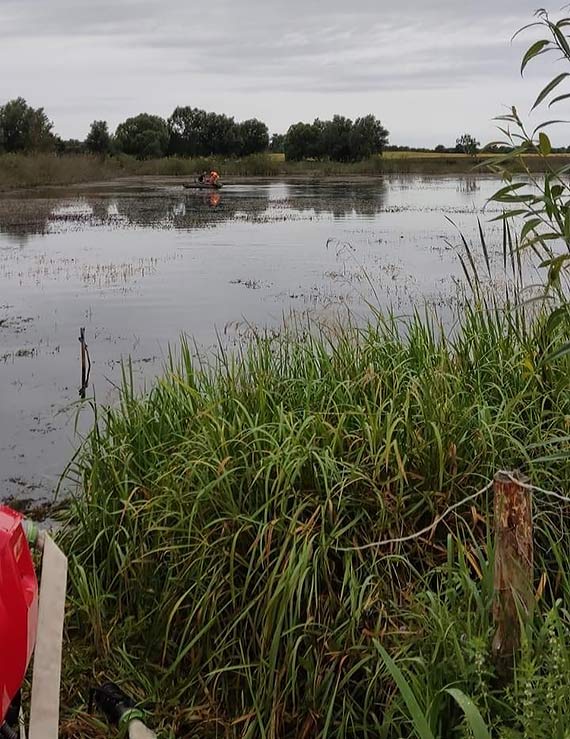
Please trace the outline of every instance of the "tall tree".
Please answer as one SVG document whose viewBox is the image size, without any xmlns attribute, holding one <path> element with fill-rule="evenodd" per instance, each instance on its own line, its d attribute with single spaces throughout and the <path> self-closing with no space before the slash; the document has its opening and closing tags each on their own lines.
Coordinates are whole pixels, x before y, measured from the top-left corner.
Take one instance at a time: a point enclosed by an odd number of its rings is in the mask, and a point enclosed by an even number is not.
<svg viewBox="0 0 570 739">
<path fill-rule="evenodd" d="M 349 141 L 350 157 L 353 161 L 357 161 L 368 158 L 377 154 L 381 154 L 388 142 L 389 132 L 374 115 L 370 114 L 363 117 L 357 118 L 353 125 L 349 135 Z"/>
<path fill-rule="evenodd" d="M 208 113 L 206 119 L 204 137 L 208 154 L 234 155 L 238 153 L 239 149 L 239 140 L 237 126 L 233 117 L 229 117 L 223 114 Z"/>
<path fill-rule="evenodd" d="M 269 146 L 270 151 L 274 153 L 284 153 L 285 139 L 285 134 L 279 134 L 273 133 L 271 139 Z"/>
<path fill-rule="evenodd" d="M 168 120 L 168 126 L 170 134 L 170 153 L 186 156 L 235 155 L 240 153 L 241 140 L 239 126 L 232 117 L 185 106 L 176 108 Z"/>
<path fill-rule="evenodd" d="M 158 116 L 143 113 L 133 117 L 129 118 L 119 125 L 116 130 L 115 137 L 119 150 L 125 153 L 141 159 L 162 157 L 167 153 L 169 142 L 169 131 L 165 120 Z"/>
<path fill-rule="evenodd" d="M 245 156 L 266 151 L 269 146 L 269 136 L 268 129 L 265 123 L 257 119 L 249 119 L 238 124 L 237 129 L 237 136 L 239 151 L 239 155 Z"/>
<path fill-rule="evenodd" d="M 108 154 L 111 148 L 111 137 L 108 129 L 108 125 L 106 121 L 93 121 L 91 125 L 90 130 L 86 138 L 85 143 L 87 149 L 90 153 L 97 154 Z"/>
<path fill-rule="evenodd" d="M 2 132 L 0 137 L 4 150 L 8 152 L 22 152 L 43 151 L 53 149 L 55 144 L 55 138 L 52 133 L 53 125 L 42 108 L 35 109 L 27 104 L 23 98 L 19 97 L 0 107 L 0 131 Z"/>
<path fill-rule="evenodd" d="M 206 134 L 206 120 L 208 115 L 205 111 L 187 106 L 179 106 L 173 112 L 167 122 L 170 135 L 170 153 L 182 156 L 202 156 L 208 153 L 208 147 L 205 140 Z"/>
<path fill-rule="evenodd" d="M 351 156 L 350 137 L 353 125 L 351 120 L 343 116 L 335 115 L 331 121 L 325 121 L 322 136 L 322 145 L 323 153 L 331 159 L 335 161 L 347 162 L 351 160 Z"/>
<path fill-rule="evenodd" d="M 361 160 L 381 153 L 387 144 L 389 133 L 375 116 L 371 114 L 357 119 L 354 123 L 346 117 L 335 115 L 332 120 L 324 121 L 317 119 L 311 124 L 301 122 L 290 127 L 285 137 L 284 147 L 286 159 L 292 160 L 328 158 L 332 160 L 345 162 Z"/>
<path fill-rule="evenodd" d="M 284 148 L 285 158 L 290 161 L 298 161 L 311 158 L 318 158 L 320 154 L 320 143 L 321 137 L 320 120 L 312 124 L 301 122 L 294 124 L 289 128 L 285 137 Z"/>
<path fill-rule="evenodd" d="M 456 152 L 461 153 L 468 154 L 474 156 L 477 152 L 480 145 L 480 142 L 475 139 L 471 134 L 466 133 L 456 139 Z"/>
</svg>

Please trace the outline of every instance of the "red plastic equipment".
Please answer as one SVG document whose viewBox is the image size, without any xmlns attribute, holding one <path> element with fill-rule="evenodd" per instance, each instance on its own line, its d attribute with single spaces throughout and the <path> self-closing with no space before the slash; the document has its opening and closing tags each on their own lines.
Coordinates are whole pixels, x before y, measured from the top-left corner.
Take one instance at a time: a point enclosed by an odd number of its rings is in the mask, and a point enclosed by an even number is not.
<svg viewBox="0 0 570 739">
<path fill-rule="evenodd" d="M 34 648 L 38 619 L 38 584 L 30 551 L 22 524 L 23 517 L 5 506 L 0 507 L 0 726 L 3 722 L 9 706 L 20 688 Z"/>
</svg>

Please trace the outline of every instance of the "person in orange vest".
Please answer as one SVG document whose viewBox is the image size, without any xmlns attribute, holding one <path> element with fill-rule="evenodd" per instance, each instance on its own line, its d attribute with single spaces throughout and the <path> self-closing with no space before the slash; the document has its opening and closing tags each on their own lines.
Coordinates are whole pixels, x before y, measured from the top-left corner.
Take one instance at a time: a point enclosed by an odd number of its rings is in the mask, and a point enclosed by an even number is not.
<svg viewBox="0 0 570 739">
<path fill-rule="evenodd" d="M 219 174 L 214 170 L 212 170 L 209 177 L 209 181 L 211 185 L 216 185 L 218 182 L 220 178 Z"/>
</svg>

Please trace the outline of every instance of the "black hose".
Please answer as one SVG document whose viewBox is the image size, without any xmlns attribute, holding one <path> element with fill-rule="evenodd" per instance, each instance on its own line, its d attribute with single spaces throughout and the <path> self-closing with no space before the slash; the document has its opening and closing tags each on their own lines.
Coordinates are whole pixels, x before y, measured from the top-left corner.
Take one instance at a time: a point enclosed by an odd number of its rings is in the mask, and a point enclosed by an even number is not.
<svg viewBox="0 0 570 739">
<path fill-rule="evenodd" d="M 0 735 L 5 739 L 19 739 L 19 731 L 18 733 L 14 730 L 6 723 L 5 723 L 0 726 Z"/>
</svg>

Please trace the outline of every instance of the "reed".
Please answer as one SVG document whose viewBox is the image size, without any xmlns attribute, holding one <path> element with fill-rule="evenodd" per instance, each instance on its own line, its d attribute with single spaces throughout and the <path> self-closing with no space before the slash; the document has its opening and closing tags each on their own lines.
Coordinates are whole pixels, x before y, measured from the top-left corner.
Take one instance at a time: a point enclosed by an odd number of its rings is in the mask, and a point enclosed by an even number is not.
<svg viewBox="0 0 570 739">
<path fill-rule="evenodd" d="M 347 163 L 320 161 L 287 162 L 281 157 L 270 154 L 259 154 L 241 158 L 192 158 L 168 157 L 161 159 L 140 161 L 125 155 L 110 156 L 103 158 L 89 155 L 23 154 L 0 154 L 0 191 L 14 189 L 104 181 L 124 177 L 192 177 L 205 170 L 216 169 L 226 178 L 241 177 L 295 177 L 312 178 L 374 176 L 407 174 L 428 175 L 447 175 L 473 173 L 479 165 L 485 171 L 487 157 L 476 158 L 459 155 L 440 154 L 431 156 L 392 152 L 382 157 L 378 156 L 361 162 Z M 565 155 L 552 155 L 546 160 L 538 156 L 529 155 L 522 160 L 512 160 L 512 171 L 542 172 L 547 166 L 560 167 L 567 165 L 570 157 Z"/>
<path fill-rule="evenodd" d="M 426 527 L 448 507 L 483 487 L 498 468 L 520 468 L 542 487 L 564 491 L 570 486 L 568 358 L 549 359 L 540 317 L 528 321 L 520 311 L 467 306 L 452 333 L 445 333 L 434 316 L 416 316 L 405 322 L 378 316 L 367 328 L 301 325 L 272 337 L 257 336 L 237 354 L 220 353 L 213 363 L 197 357 L 185 341 L 150 394 L 138 396 L 126 367 L 121 403 L 115 408 L 94 407 L 97 422 L 69 473 L 80 489 L 67 512 L 61 539 L 72 560 L 66 685 L 75 710 L 68 718 L 68 735 L 104 736 L 80 708 L 87 696 L 73 693 L 77 674 L 107 675 L 148 699 L 154 721 L 170 736 L 279 737 L 333 737 L 470 736 L 460 696 L 470 696 L 483 722 L 501 736 L 561 736 L 562 708 L 570 697 L 569 656 L 570 617 L 561 603 L 569 594 L 567 509 L 538 499 L 537 558 L 543 577 L 534 628 L 526 636 L 513 688 L 498 683 L 489 654 L 493 556 L 486 496 L 460 508 L 426 536 L 385 547 L 375 542 L 402 537 Z M 565 323 L 548 340 L 567 341 Z"/>
</svg>

